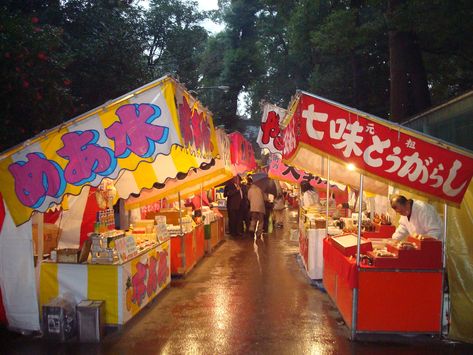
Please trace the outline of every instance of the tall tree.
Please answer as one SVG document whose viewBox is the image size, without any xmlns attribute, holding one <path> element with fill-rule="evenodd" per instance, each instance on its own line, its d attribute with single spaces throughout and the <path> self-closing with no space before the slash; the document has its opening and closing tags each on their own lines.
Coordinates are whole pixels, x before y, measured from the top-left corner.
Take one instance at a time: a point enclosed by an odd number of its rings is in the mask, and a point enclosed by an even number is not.
<svg viewBox="0 0 473 355">
<path fill-rule="evenodd" d="M 82 112 L 123 94 L 150 81 L 152 77 L 149 72 L 144 53 L 147 43 L 143 15 L 141 10 L 122 2 L 112 2 L 105 0 L 96 1 L 88 0 L 68 0 L 64 6 L 64 35 L 73 59 L 67 70 L 70 77 L 72 91 L 75 96 L 79 98 L 79 106 L 78 111 Z"/>
<path fill-rule="evenodd" d="M 206 12 L 201 13 L 197 11 L 197 1 L 169 0 L 151 0 L 149 9 L 146 14 L 147 33 L 149 44 L 146 51 L 148 64 L 152 71 L 154 76 L 160 76 L 166 73 L 171 73 L 175 75 L 185 84 L 190 88 L 197 88 L 199 80 L 199 57 L 204 50 L 206 41 L 208 36 L 206 31 L 202 26 L 200 22 L 209 16 Z"/>
<path fill-rule="evenodd" d="M 397 20 L 405 14 L 402 7 L 407 2 L 404 0 L 389 0 L 387 14 L 390 21 L 389 38 L 390 68 L 390 97 L 391 119 L 395 121 L 401 121 L 413 114 L 417 113 L 430 106 L 430 95 L 427 81 L 427 77 L 417 36 L 414 30 L 400 25 L 403 21 Z"/>
<path fill-rule="evenodd" d="M 247 89 L 254 80 L 258 80 L 262 72 L 262 63 L 257 42 L 258 37 L 256 26 L 257 14 L 261 7 L 259 0 L 231 0 L 230 5 L 224 8 L 224 19 L 226 23 L 226 29 L 225 33 L 226 39 L 227 49 L 224 55 L 223 67 L 223 71 L 221 75 L 221 81 L 229 85 L 229 89 L 227 93 L 223 95 L 224 109 L 220 114 L 222 119 L 226 126 L 231 129 L 236 127 L 238 122 L 237 112 L 238 98 L 243 89 Z"/>
</svg>

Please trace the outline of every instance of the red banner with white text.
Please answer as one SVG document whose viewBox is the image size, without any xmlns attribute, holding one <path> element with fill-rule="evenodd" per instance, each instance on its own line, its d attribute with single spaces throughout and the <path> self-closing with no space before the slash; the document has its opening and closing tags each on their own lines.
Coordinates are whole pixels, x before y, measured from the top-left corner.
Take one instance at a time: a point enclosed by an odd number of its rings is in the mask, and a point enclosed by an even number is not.
<svg viewBox="0 0 473 355">
<path fill-rule="evenodd" d="M 473 175 L 473 157 L 455 151 L 445 144 L 430 142 L 428 138 L 419 133 L 414 133 L 389 122 L 368 116 L 368 115 L 305 93 L 302 93 L 290 120 L 283 131 L 284 142 L 283 159 L 290 162 L 301 148 L 312 150 L 316 153 L 328 156 L 338 161 L 354 164 L 356 168 L 395 184 L 403 186 L 440 199 L 458 204 L 462 201 L 463 196 Z"/>
</svg>

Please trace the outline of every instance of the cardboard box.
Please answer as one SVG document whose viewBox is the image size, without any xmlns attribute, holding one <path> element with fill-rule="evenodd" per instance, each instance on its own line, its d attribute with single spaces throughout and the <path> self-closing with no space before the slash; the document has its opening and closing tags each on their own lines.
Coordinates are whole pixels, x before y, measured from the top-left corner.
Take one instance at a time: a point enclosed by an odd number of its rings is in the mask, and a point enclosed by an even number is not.
<svg viewBox="0 0 473 355">
<path fill-rule="evenodd" d="M 43 226 L 43 254 L 50 254 L 51 250 L 56 249 L 58 244 L 58 241 L 60 233 L 60 228 L 54 224 L 44 223 Z M 33 223 L 32 229 L 34 248 L 34 254 L 37 254 L 38 248 L 38 225 Z"/>
</svg>

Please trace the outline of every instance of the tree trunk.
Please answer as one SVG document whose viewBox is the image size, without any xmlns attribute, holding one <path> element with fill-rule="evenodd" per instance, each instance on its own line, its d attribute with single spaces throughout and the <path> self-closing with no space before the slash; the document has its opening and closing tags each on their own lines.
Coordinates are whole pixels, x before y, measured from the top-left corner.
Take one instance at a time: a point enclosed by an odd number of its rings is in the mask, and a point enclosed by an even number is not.
<svg viewBox="0 0 473 355">
<path fill-rule="evenodd" d="M 238 87 L 231 86 L 228 92 L 224 95 L 224 99 L 226 104 L 225 107 L 225 111 L 221 115 L 221 119 L 226 128 L 230 130 L 234 130 L 237 128 L 238 120 L 237 112 L 238 104 L 238 99 L 240 88 Z"/>
<path fill-rule="evenodd" d="M 390 106 L 391 112 L 390 119 L 394 121 L 399 122 L 408 117 L 408 101 L 409 103 L 407 68 L 407 58 L 406 33 L 398 31 L 389 31 L 389 43 L 390 65 Z"/>
<path fill-rule="evenodd" d="M 390 119 L 397 122 L 401 122 L 410 116 L 420 112 L 430 106 L 430 93 L 428 87 L 426 72 L 423 64 L 421 51 L 418 45 L 416 35 L 412 31 L 400 30 L 394 25 L 389 31 L 390 76 L 390 106 L 391 112 Z M 388 5 L 388 17 L 392 20 L 401 15 L 396 12 L 401 4 L 405 2 L 404 0 L 389 0 Z"/>
<path fill-rule="evenodd" d="M 418 44 L 417 37 L 415 34 L 411 33 L 408 50 L 410 55 L 409 58 L 409 72 L 411 77 L 412 95 L 413 104 L 412 105 L 412 115 L 420 112 L 431 106 L 431 100 L 426 73 L 422 58 L 422 54 Z"/>
<path fill-rule="evenodd" d="M 362 102 L 362 98 L 364 95 L 362 75 L 362 66 L 361 62 L 360 57 L 357 52 L 357 48 L 353 48 L 351 51 L 352 78 L 353 100 L 353 106 L 360 109 L 364 109 Z M 359 12 L 361 4 L 361 0 L 351 0 L 351 6 L 355 14 L 355 26 L 357 29 L 360 25 Z"/>
</svg>

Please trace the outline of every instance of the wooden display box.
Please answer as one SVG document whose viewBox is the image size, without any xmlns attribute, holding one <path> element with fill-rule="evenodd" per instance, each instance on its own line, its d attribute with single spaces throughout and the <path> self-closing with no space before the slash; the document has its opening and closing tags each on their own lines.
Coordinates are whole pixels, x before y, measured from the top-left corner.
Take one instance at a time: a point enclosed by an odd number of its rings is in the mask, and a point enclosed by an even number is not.
<svg viewBox="0 0 473 355">
<path fill-rule="evenodd" d="M 396 267 L 406 269 L 410 268 L 427 269 L 442 269 L 442 257 L 441 242 L 436 240 L 432 241 L 419 241 L 418 244 L 410 239 L 407 239 L 416 245 L 416 249 L 404 250 L 389 244 L 387 246 L 387 250 L 398 256 L 399 260 L 399 265 Z"/>
<path fill-rule="evenodd" d="M 57 252 L 57 262 L 62 263 L 78 263 L 79 255 L 79 249 L 58 249 Z"/>
<path fill-rule="evenodd" d="M 393 225 L 388 225 L 374 224 L 375 228 L 375 231 L 366 231 L 362 233 L 363 237 L 368 238 L 391 238 L 396 229 Z"/>
<path fill-rule="evenodd" d="M 355 255 L 357 250 L 357 236 L 353 234 L 348 234 L 346 235 L 338 236 L 332 238 L 332 243 L 334 247 L 341 251 L 344 256 Z M 373 250 L 372 246 L 371 241 L 361 238 L 360 245 L 360 253 L 365 254 L 369 251 Z"/>
<path fill-rule="evenodd" d="M 169 224 L 178 225 L 180 224 L 179 217 L 179 211 L 175 209 L 163 209 L 153 215 L 153 220 L 155 215 L 156 216 L 160 216 L 158 215 L 166 216 L 166 223 Z M 185 210 L 181 210 L 181 216 L 183 217 L 187 214 Z M 152 217 L 150 215 L 146 215 L 147 219 L 148 218 Z"/>
<path fill-rule="evenodd" d="M 373 261 L 373 266 L 378 268 L 382 268 L 393 269 L 398 268 L 399 264 L 399 258 L 395 256 L 393 257 L 388 257 L 376 256 L 372 251 L 368 251 L 367 254 L 368 256 L 372 257 Z"/>
<path fill-rule="evenodd" d="M 396 228 L 395 226 L 391 225 L 375 224 L 375 230 L 381 235 L 383 235 L 387 237 L 388 238 L 392 237 L 392 234 L 395 232 Z"/>
</svg>

